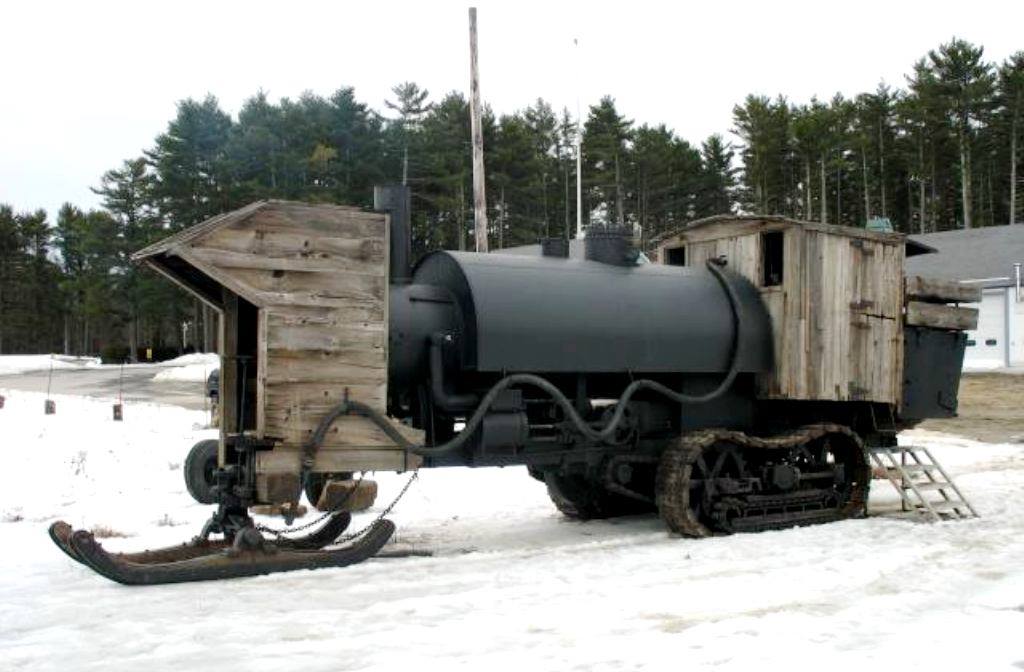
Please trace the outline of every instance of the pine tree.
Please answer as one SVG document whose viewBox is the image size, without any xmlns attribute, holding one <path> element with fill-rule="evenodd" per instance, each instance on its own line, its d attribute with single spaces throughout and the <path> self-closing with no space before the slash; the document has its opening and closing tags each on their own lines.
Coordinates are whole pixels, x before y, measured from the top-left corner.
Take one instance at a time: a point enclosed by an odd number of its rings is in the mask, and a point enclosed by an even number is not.
<svg viewBox="0 0 1024 672">
<path fill-rule="evenodd" d="M 46 314 L 47 295 L 48 263 L 47 255 L 49 250 L 51 234 L 46 212 L 40 209 L 35 211 L 19 214 L 16 219 L 25 256 L 24 261 L 23 274 L 19 281 L 22 286 L 22 299 L 31 307 L 24 310 L 24 326 L 28 334 L 34 334 L 45 342 L 46 327 L 51 316 Z"/>
<path fill-rule="evenodd" d="M 229 162 L 233 167 L 236 181 L 235 190 L 240 201 L 249 202 L 264 197 L 278 197 L 284 194 L 282 183 L 285 171 L 284 142 L 282 135 L 283 122 L 281 108 L 269 102 L 265 92 L 259 91 L 256 95 L 245 101 L 239 113 L 237 123 L 233 126 L 226 151 Z"/>
<path fill-rule="evenodd" d="M 564 229 L 566 240 L 575 237 L 576 202 L 575 195 L 577 123 L 565 107 L 559 118 L 555 136 L 555 153 L 562 182 L 561 196 Z"/>
<path fill-rule="evenodd" d="M 7 354 L 10 340 L 14 335 L 12 312 L 14 304 L 13 280 L 16 275 L 24 244 L 21 237 L 21 233 L 12 206 L 5 204 L 0 204 L 0 354 Z"/>
<path fill-rule="evenodd" d="M 673 155 L 675 136 L 663 125 L 655 127 L 643 125 L 634 130 L 631 151 L 632 171 L 635 175 L 635 204 L 636 220 L 640 230 L 641 240 L 645 241 L 685 217 L 694 208 L 692 187 L 683 195 L 673 175 Z M 681 211 L 682 217 L 676 217 L 677 211 Z"/>
<path fill-rule="evenodd" d="M 894 143 L 892 123 L 898 96 L 885 82 L 879 84 L 874 92 L 857 96 L 855 103 L 855 133 L 861 162 L 863 202 L 864 206 L 862 221 L 866 221 L 877 213 L 882 217 L 888 217 L 891 187 L 886 166 L 887 153 L 891 151 Z"/>
<path fill-rule="evenodd" d="M 642 241 L 694 218 L 707 214 L 704 197 L 706 185 L 700 152 L 662 124 L 656 127 L 643 125 L 633 131 L 627 166 L 634 197 L 627 201 L 627 220 L 638 224 Z"/>
<path fill-rule="evenodd" d="M 834 191 L 835 197 L 834 223 L 840 225 L 856 224 L 855 216 L 850 211 L 852 205 L 857 202 L 855 194 L 855 182 L 844 179 L 852 171 L 849 162 L 850 149 L 854 136 L 854 121 L 856 108 L 854 102 L 837 93 L 829 103 L 829 129 L 827 135 L 829 151 L 830 172 L 835 175 Z"/>
<path fill-rule="evenodd" d="M 367 105 L 357 100 L 353 88 L 345 87 L 336 91 L 329 100 L 330 111 L 328 140 L 336 155 L 332 168 L 332 176 L 336 188 L 333 198 L 336 202 L 372 206 L 372 187 L 384 180 L 383 134 L 380 117 L 371 111 Z"/>
<path fill-rule="evenodd" d="M 597 105 L 590 107 L 589 116 L 584 126 L 582 143 L 585 185 L 589 203 L 584 211 L 585 221 L 589 221 L 590 212 L 599 208 L 604 212 L 606 220 L 621 224 L 625 224 L 625 202 L 626 196 L 623 169 L 628 157 L 632 121 L 618 114 L 613 97 L 604 96 Z"/>
<path fill-rule="evenodd" d="M 461 94 L 452 92 L 439 101 L 422 120 L 422 157 L 412 163 L 418 176 L 414 184 L 414 200 L 425 207 L 414 208 L 413 225 L 414 252 L 420 253 L 444 247 L 466 249 L 466 238 L 470 223 L 472 192 L 470 181 L 472 177 L 468 103 Z M 493 136 L 493 120 L 484 115 L 485 146 L 490 146 L 489 136 Z"/>
<path fill-rule="evenodd" d="M 77 320 L 80 319 L 85 301 L 85 278 L 86 264 L 84 212 L 69 203 L 65 203 L 59 211 L 56 224 L 55 240 L 62 264 L 62 287 L 67 301 L 64 312 L 64 354 L 71 354 L 77 351 L 75 345 L 78 339 L 73 339 Z"/>
<path fill-rule="evenodd" d="M 790 111 L 788 103 L 782 97 L 772 102 L 768 97 L 749 95 L 742 104 L 733 108 L 734 131 L 744 143 L 741 150 L 744 165 L 742 201 L 748 209 L 765 214 L 782 214 L 791 209 L 786 176 L 787 170 L 786 160 L 790 157 Z"/>
<path fill-rule="evenodd" d="M 559 189 L 559 176 L 561 172 L 558 165 L 559 121 L 550 104 L 542 99 L 537 99 L 534 104 L 522 112 L 533 141 L 534 182 L 539 178 L 541 203 L 542 225 L 538 229 L 545 238 L 552 235 L 552 216 L 560 211 L 557 205 L 562 196 L 563 191 Z"/>
<path fill-rule="evenodd" d="M 972 125 L 983 120 L 991 104 L 995 78 L 990 64 L 982 60 L 984 50 L 960 39 L 955 38 L 950 42 L 928 53 L 941 92 L 946 99 L 950 116 L 957 135 L 960 158 L 963 228 L 971 228 L 973 223 L 972 213 L 974 205 L 973 196 L 971 153 L 975 133 Z"/>
<path fill-rule="evenodd" d="M 701 189 L 696 213 L 697 217 L 731 213 L 733 208 L 733 194 L 736 182 L 734 169 L 732 165 L 734 154 L 732 146 L 724 141 L 721 135 L 713 134 L 704 141 L 701 150 Z"/>
<path fill-rule="evenodd" d="M 402 153 L 402 167 L 401 180 L 403 185 L 408 184 L 409 174 L 409 152 L 411 143 L 419 130 L 419 125 L 423 118 L 433 108 L 433 103 L 426 103 L 429 96 L 429 91 L 425 89 L 420 89 L 417 84 L 408 81 L 392 87 L 392 93 L 396 96 L 396 101 L 385 101 L 385 106 L 399 114 L 395 128 L 401 141 Z"/>
<path fill-rule="evenodd" d="M 101 179 L 100 187 L 92 190 L 102 197 L 102 205 L 117 223 L 117 230 L 111 300 L 113 309 L 120 315 L 127 338 L 127 350 L 130 361 L 137 362 L 140 343 L 140 322 L 158 320 L 163 305 L 147 300 L 147 296 L 160 295 L 173 304 L 175 296 L 161 279 L 155 278 L 152 273 L 131 263 L 130 256 L 134 252 L 157 240 L 165 234 L 152 207 L 152 196 L 155 180 L 144 157 L 124 161 L 121 168 L 108 171 Z M 211 337 L 215 318 L 208 308 L 204 315 L 204 328 Z"/>
<path fill-rule="evenodd" d="M 544 234 L 546 226 L 542 209 L 545 205 L 542 180 L 546 177 L 546 150 L 543 146 L 543 141 L 524 115 L 515 114 L 501 117 L 498 122 L 488 161 L 488 179 L 497 186 L 497 215 L 492 225 L 497 228 L 497 240 L 498 248 L 533 242 Z"/>
<path fill-rule="evenodd" d="M 189 99 L 179 103 L 176 117 L 168 125 L 166 132 L 157 137 L 155 147 L 145 154 L 156 173 L 153 194 L 159 211 L 175 229 L 191 225 L 231 208 L 231 178 L 226 151 L 232 124 L 231 118 L 221 110 L 215 97 L 209 96 L 201 102 Z"/>
<path fill-rule="evenodd" d="M 948 166 L 956 162 L 954 142 L 951 135 L 946 104 L 939 80 L 926 57 L 914 64 L 914 73 L 908 79 L 909 89 L 908 100 L 914 123 L 920 130 L 919 162 L 923 181 L 919 184 L 922 216 L 921 228 L 935 231 L 943 228 L 943 222 L 952 223 L 956 218 L 946 206 L 946 198 L 952 178 Z"/>
<path fill-rule="evenodd" d="M 1019 145 L 1024 127 L 1024 51 L 1019 51 L 1009 57 L 999 69 L 998 82 L 998 98 L 1001 108 L 1001 113 L 1009 138 L 1008 176 L 1009 186 L 1008 204 L 1009 224 L 1017 224 L 1019 171 L 1020 160 Z"/>
</svg>

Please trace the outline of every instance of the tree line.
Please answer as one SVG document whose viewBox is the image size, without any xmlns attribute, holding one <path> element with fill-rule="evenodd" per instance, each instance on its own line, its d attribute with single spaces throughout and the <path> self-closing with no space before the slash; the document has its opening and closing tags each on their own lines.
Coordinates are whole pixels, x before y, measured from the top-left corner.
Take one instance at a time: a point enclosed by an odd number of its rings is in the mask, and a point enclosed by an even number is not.
<svg viewBox="0 0 1024 672">
<path fill-rule="evenodd" d="M 1018 52 L 998 66 L 985 60 L 983 48 L 955 38 L 915 62 L 903 90 L 880 83 L 875 91 L 848 98 L 838 94 L 826 101 L 816 99 L 797 105 L 780 96 L 750 95 L 734 109 L 735 132 L 742 139 L 742 185 L 739 200 L 745 210 L 771 212 L 817 221 L 860 227 L 872 217 L 888 217 L 899 231 L 917 233 L 1019 222 L 1021 208 L 1018 194 L 1021 134 L 1024 112 L 1024 52 Z"/>
<path fill-rule="evenodd" d="M 780 96 L 751 95 L 733 109 L 732 130 L 742 143 L 734 147 L 717 133 L 694 146 L 664 125 L 638 124 L 622 115 L 612 97 L 601 98 L 580 122 L 541 99 L 514 113 L 497 116 L 485 108 L 483 123 L 491 247 L 500 248 L 536 242 L 540 237 L 575 236 L 576 128 L 582 129 L 583 221 L 633 224 L 641 242 L 692 219 L 732 211 L 777 214 L 857 227 L 874 217 L 888 217 L 899 231 L 918 232 L 1016 222 L 1020 210 L 1017 187 L 1024 90 L 1024 51 L 997 65 L 985 61 L 983 48 L 953 38 L 915 63 L 903 89 L 880 84 L 874 92 L 797 105 Z M 396 85 L 383 111 L 372 110 L 347 86 L 326 97 L 311 93 L 274 102 L 262 91 L 245 101 L 235 118 L 222 110 L 215 96 L 185 100 L 150 148 L 105 173 L 94 188 L 102 207 L 86 211 L 65 203 L 52 223 L 44 211 L 18 213 L 0 204 L 0 353 L 51 351 L 134 360 L 149 347 L 158 356 L 213 347 L 214 315 L 162 279 L 129 263 L 132 251 L 212 216 L 265 197 L 371 206 L 373 184 L 407 182 L 413 193 L 413 246 L 417 255 L 436 249 L 466 249 L 473 232 L 472 173 L 468 101 L 457 91 L 436 98 L 413 82 Z"/>
</svg>

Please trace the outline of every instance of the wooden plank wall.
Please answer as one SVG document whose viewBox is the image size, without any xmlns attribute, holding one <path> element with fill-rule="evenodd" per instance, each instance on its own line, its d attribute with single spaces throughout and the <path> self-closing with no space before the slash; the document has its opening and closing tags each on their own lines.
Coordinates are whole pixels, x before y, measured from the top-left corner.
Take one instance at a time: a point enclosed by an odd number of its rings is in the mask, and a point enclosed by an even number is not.
<svg viewBox="0 0 1024 672">
<path fill-rule="evenodd" d="M 351 398 L 386 412 L 387 374 L 388 216 L 346 207 L 274 202 L 242 221 L 219 229 L 193 242 L 184 254 L 212 268 L 222 283 L 242 289 L 260 306 L 257 434 L 281 439 L 283 443 L 271 452 L 260 455 L 259 471 L 294 471 L 299 449 L 329 409 L 340 402 L 347 387 Z M 393 442 L 368 420 L 354 416 L 341 418 L 330 431 L 318 459 L 317 470 L 405 469 L 409 466 L 403 451 L 395 449 Z"/>
<path fill-rule="evenodd" d="M 807 400 L 870 400 L 889 403 L 899 403 L 902 381 L 902 278 L 904 247 L 900 241 L 851 236 L 843 233 L 779 222 L 746 220 L 738 223 L 722 222 L 689 231 L 661 243 L 656 252 L 657 259 L 666 259 L 665 249 L 685 244 L 687 266 L 700 267 L 709 258 L 725 254 L 730 268 L 748 278 L 759 290 L 773 324 L 775 371 L 759 377 L 759 394 L 764 398 Z M 784 231 L 784 269 L 782 285 L 762 287 L 760 233 L 778 230 Z"/>
<path fill-rule="evenodd" d="M 807 300 L 803 310 L 808 323 L 804 336 L 809 352 L 805 369 L 807 398 L 830 400 L 869 400 L 897 404 L 902 377 L 902 343 L 901 320 L 902 296 L 902 247 L 883 242 L 852 238 L 815 231 L 803 231 L 807 251 L 804 273 Z M 785 376 L 800 376 L 800 370 L 791 370 Z"/>
</svg>

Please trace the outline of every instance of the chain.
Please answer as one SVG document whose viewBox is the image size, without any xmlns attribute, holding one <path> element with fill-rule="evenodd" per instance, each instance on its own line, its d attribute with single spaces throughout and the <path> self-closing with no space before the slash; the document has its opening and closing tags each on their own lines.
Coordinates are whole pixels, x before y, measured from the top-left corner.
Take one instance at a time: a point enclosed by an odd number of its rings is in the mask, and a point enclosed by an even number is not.
<svg viewBox="0 0 1024 672">
<path fill-rule="evenodd" d="M 335 543 L 351 541 L 361 536 L 389 514 L 404 496 L 419 475 L 419 471 L 414 471 L 398 494 L 382 512 L 371 522 L 356 532 L 345 535 L 337 539 Z M 336 507 L 308 523 L 285 530 L 278 530 L 262 525 L 257 526 L 258 530 L 272 534 L 277 537 L 281 537 L 286 532 L 299 532 L 314 526 L 339 510 L 344 505 L 363 479 L 365 471 L 360 476 L 355 487 L 347 494 L 345 499 Z"/>
<path fill-rule="evenodd" d="M 310 522 L 297 526 L 285 529 L 276 529 L 260 524 L 255 527 L 261 532 L 268 533 L 276 537 L 282 537 L 287 533 L 291 533 L 303 531 L 319 523 L 335 513 L 334 509 L 323 514 Z"/>
<path fill-rule="evenodd" d="M 392 501 L 373 521 L 356 532 L 347 535 L 343 535 L 339 540 L 345 542 L 353 540 L 359 537 L 387 516 L 404 496 L 412 484 L 419 476 L 419 471 L 414 471 L 406 483 L 398 494 Z"/>
<path fill-rule="evenodd" d="M 259 531 L 268 533 L 277 537 L 281 537 L 288 533 L 300 532 L 310 528 L 325 520 L 332 515 L 342 509 L 357 489 L 365 477 L 365 472 L 361 472 L 353 488 L 349 491 L 338 505 L 332 508 L 313 520 L 304 524 L 284 529 L 277 529 L 264 525 L 256 525 Z"/>
</svg>

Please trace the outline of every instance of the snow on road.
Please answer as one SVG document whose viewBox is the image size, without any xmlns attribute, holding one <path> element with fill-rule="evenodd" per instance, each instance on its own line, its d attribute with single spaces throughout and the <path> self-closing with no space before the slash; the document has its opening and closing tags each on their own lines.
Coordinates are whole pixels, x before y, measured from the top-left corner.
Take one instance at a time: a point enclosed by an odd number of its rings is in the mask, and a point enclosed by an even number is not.
<svg viewBox="0 0 1024 672">
<path fill-rule="evenodd" d="M 539 484 L 521 468 L 425 471 L 395 512 L 398 547 L 432 550 L 434 558 L 375 559 L 360 566 L 202 584 L 129 589 L 109 582 L 70 561 L 50 544 L 44 529 L 57 516 L 77 526 L 105 526 L 129 536 L 104 541 L 114 550 L 170 544 L 194 535 L 208 511 L 186 495 L 178 468 L 189 445 L 206 435 L 203 414 L 172 407 L 134 406 L 123 424 L 111 422 L 108 403 L 61 397 L 58 416 L 42 416 L 42 396 L 21 393 L 0 410 L 0 528 L 6 553 L 0 554 L 0 668 L 7 670 L 331 670 L 484 670 L 785 669 L 796 670 L 932 669 L 1013 670 L 1024 664 L 1024 446 L 982 444 L 939 435 L 917 435 L 946 463 L 984 516 L 981 520 L 927 525 L 883 516 L 802 529 L 701 540 L 670 539 L 655 516 L 576 524 L 558 517 Z M 399 491 L 407 476 L 380 473 L 379 511 Z M 877 509 L 896 501 L 877 481 L 871 504 Z M 355 527 L 370 521 L 373 511 L 356 518 Z"/>
<path fill-rule="evenodd" d="M 91 357 L 78 357 L 50 354 L 42 354 L 40 355 L 6 355 L 0 356 L 0 375 L 12 375 L 32 371 L 61 370 L 88 368 L 100 366 L 100 359 Z"/>
<path fill-rule="evenodd" d="M 170 367 L 162 370 L 153 377 L 154 381 L 179 381 L 202 382 L 206 381 L 209 375 L 214 369 L 219 368 L 219 356 L 215 354 L 195 354 L 185 355 L 162 363 L 162 366 Z"/>
</svg>

